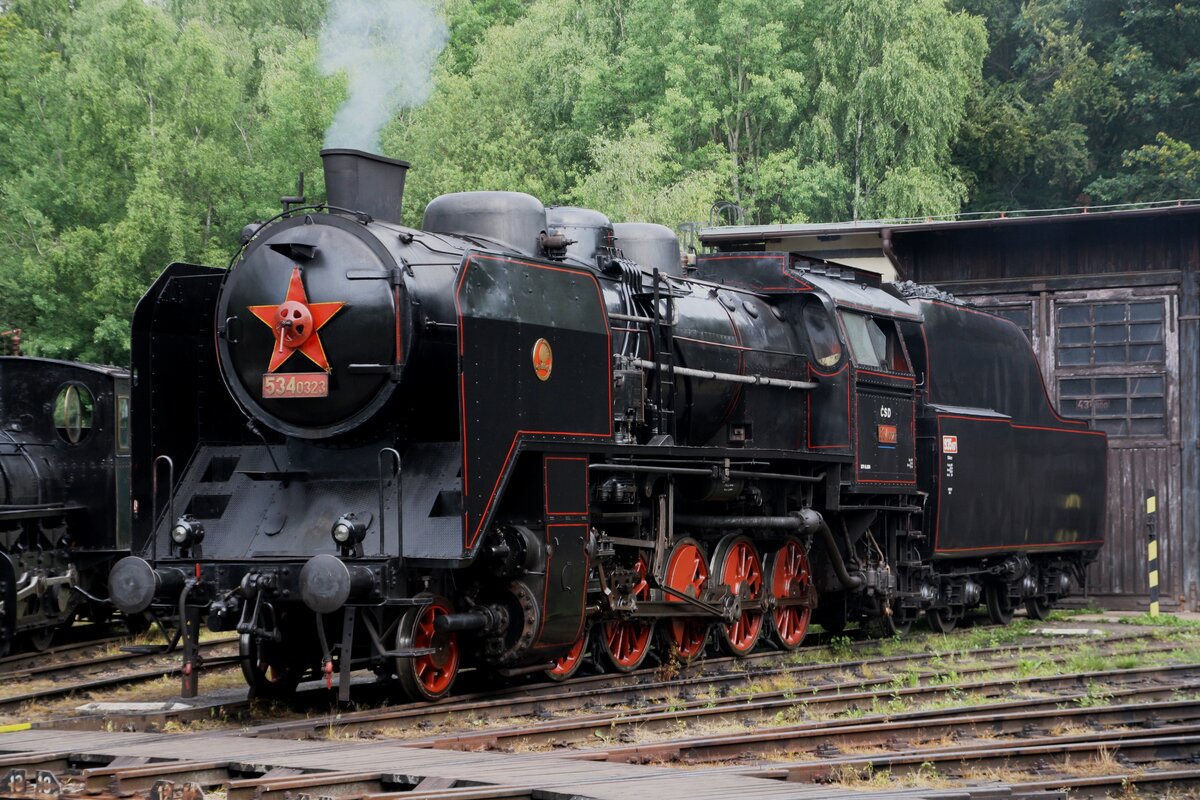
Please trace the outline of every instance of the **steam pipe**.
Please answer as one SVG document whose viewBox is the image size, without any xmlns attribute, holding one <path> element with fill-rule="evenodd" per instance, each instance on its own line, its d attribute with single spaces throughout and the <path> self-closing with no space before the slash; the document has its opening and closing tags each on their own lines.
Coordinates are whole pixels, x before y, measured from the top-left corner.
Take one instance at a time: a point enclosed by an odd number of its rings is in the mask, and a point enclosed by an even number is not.
<svg viewBox="0 0 1200 800">
<path fill-rule="evenodd" d="M 859 572 L 852 573 L 848 571 L 832 532 L 821 515 L 810 507 L 787 516 L 730 516 L 708 515 L 676 515 L 675 520 L 678 524 L 717 529 L 738 528 L 792 530 L 805 534 L 819 534 L 829 555 L 829 559 L 840 582 L 848 589 L 854 591 L 862 589 L 865 584 L 865 577 Z"/>
<path fill-rule="evenodd" d="M 798 530 L 802 528 L 805 521 L 798 516 L 729 516 L 707 515 L 675 515 L 675 521 L 679 524 L 704 528 L 738 528 Z"/>
<path fill-rule="evenodd" d="M 745 375 L 675 366 L 669 370 L 676 375 L 741 384 L 759 385 L 791 389 L 811 390 L 817 388 L 818 383 L 810 381 L 800 381 L 772 378 L 759 375 Z M 637 368 L 661 370 L 663 365 L 643 359 L 630 359 L 629 363 Z"/>
<path fill-rule="evenodd" d="M 799 511 L 797 515 L 802 522 L 802 529 L 804 533 L 815 533 L 819 534 L 828 554 L 829 559 L 840 582 L 848 589 L 852 591 L 859 591 L 865 586 L 866 580 L 862 573 L 856 572 L 852 574 L 848 572 L 831 530 L 821 515 L 810 507 Z"/>
</svg>

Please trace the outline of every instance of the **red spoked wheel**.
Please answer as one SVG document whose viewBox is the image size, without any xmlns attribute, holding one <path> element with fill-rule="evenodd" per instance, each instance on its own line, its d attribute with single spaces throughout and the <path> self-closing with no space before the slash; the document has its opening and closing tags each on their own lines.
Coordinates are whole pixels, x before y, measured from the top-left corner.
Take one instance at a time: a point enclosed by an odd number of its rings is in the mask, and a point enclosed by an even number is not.
<svg viewBox="0 0 1200 800">
<path fill-rule="evenodd" d="M 712 572 L 717 580 L 729 587 L 732 595 L 740 598 L 742 602 L 762 600 L 764 586 L 764 573 L 761 559 L 753 542 L 747 537 L 739 535 L 729 535 L 720 540 L 713 557 Z M 733 656 L 744 656 L 751 652 L 757 644 L 763 625 L 763 612 L 755 610 L 746 610 L 734 622 L 717 626 L 717 638 L 722 650 Z"/>
<path fill-rule="evenodd" d="M 602 624 L 599 633 L 597 645 L 606 663 L 618 672 L 629 672 L 641 666 L 650 650 L 654 625 L 649 621 L 636 619 L 611 620 Z M 644 556 L 640 556 L 634 568 L 637 578 L 632 588 L 632 594 L 639 601 L 648 600 L 651 595 L 647 578 L 648 566 Z"/>
<path fill-rule="evenodd" d="M 457 676 L 461 656 L 456 632 L 437 632 L 435 625 L 436 618 L 453 612 L 448 600 L 433 596 L 428 604 L 412 608 L 404 614 L 397 631 L 397 649 L 433 650 L 434 652 L 396 658 L 396 671 L 402 687 L 412 698 L 420 700 L 434 700 L 444 696 L 449 692 Z"/>
<path fill-rule="evenodd" d="M 795 537 L 788 537 L 782 546 L 768 557 L 765 569 L 769 582 L 770 595 L 777 601 L 788 600 L 803 597 L 810 589 L 812 576 L 808 559 L 802 542 Z M 812 608 L 794 605 L 788 606 L 777 605 L 771 615 L 771 636 L 781 649 L 793 650 L 799 647 L 805 637 L 812 614 Z"/>
<path fill-rule="evenodd" d="M 545 670 L 545 675 L 553 681 L 565 681 L 574 675 L 583 663 L 587 643 L 588 635 L 586 629 L 568 652 L 556 659 L 550 669 Z"/>
<path fill-rule="evenodd" d="M 688 596 L 699 597 L 709 577 L 709 571 L 701 544 L 690 538 L 683 538 L 676 542 L 669 555 L 663 579 L 663 585 Z M 663 627 L 663 638 L 668 656 L 686 664 L 702 653 L 708 637 L 709 622 L 703 619 L 682 617 L 668 620 Z M 665 602 L 685 603 L 680 597 L 664 593 Z"/>
</svg>

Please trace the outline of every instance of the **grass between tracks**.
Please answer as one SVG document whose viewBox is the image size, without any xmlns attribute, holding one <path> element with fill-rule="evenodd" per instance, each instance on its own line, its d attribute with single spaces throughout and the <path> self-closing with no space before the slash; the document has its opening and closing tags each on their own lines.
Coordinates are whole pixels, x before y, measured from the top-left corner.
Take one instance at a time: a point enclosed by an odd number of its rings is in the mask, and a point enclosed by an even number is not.
<svg viewBox="0 0 1200 800">
<path fill-rule="evenodd" d="M 947 635 L 925 634 L 855 646 L 846 638 L 836 638 L 828 645 L 781 656 L 782 662 L 800 666 L 830 664 L 829 670 L 756 675 L 754 665 L 736 665 L 733 670 L 745 672 L 745 682 L 731 686 L 692 687 L 633 704 L 602 709 L 628 717 L 650 710 L 675 714 L 687 708 L 713 708 L 731 696 L 748 701 L 767 696 L 792 701 L 768 718 L 744 716 L 735 707 L 719 715 L 678 720 L 673 726 L 598 725 L 587 745 L 569 744 L 574 748 L 653 743 L 686 737 L 721 735 L 815 722 L 843 723 L 919 710 L 950 710 L 1017 699 L 1054 697 L 1023 685 L 1030 678 L 1200 661 L 1200 630 L 1175 627 L 1148 630 L 1154 642 L 1176 645 L 1162 652 L 1147 652 L 1147 639 L 1110 643 L 1105 636 L 1064 638 L 1053 652 L 1021 648 L 1022 643 L 1043 644 L 1048 637 L 1031 635 L 1032 629 L 1046 626 L 1021 619 L 1006 627 L 973 627 Z M 345 730 L 332 723 L 324 735 L 339 738 L 383 738 L 406 739 L 476 733 L 508 727 L 536 725 L 539 720 L 567 719 L 599 711 L 583 708 L 519 718 L 470 712 L 435 724 L 383 724 L 371 730 Z M 854 704 L 827 704 L 805 701 L 817 692 L 840 695 L 866 690 L 871 682 L 883 683 L 884 691 L 872 699 Z M 1112 687 L 1093 681 L 1068 702 L 1081 707 L 1104 705 L 1112 698 Z M 958 685 L 968 682 L 1012 680 L 1013 690 L 998 696 L 971 691 Z M 503 748 L 525 752 L 557 749 L 561 744 L 506 739 Z M 946 689 L 932 699 L 907 697 L 904 689 L 925 685 Z M 871 659 L 907 655 L 924 656 L 921 662 L 882 663 Z M 1017 645 L 1017 649 L 998 654 L 978 652 L 983 649 Z M 784 758 L 812 757 L 802 753 L 785 753 Z M 1117 635 L 1132 631 L 1109 627 Z"/>
</svg>

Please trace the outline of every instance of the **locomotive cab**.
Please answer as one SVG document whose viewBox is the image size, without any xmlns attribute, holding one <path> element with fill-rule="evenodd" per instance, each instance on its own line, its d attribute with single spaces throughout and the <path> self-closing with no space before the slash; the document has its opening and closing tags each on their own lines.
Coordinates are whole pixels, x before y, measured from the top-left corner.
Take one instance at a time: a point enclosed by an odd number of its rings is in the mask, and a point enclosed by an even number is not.
<svg viewBox="0 0 1200 800">
<path fill-rule="evenodd" d="M 815 288 L 824 292 L 834 308 L 845 351 L 849 374 L 848 397 L 853 396 L 852 448 L 854 456 L 854 470 L 849 479 L 852 488 L 869 492 L 910 492 L 916 483 L 915 444 L 915 380 L 907 350 L 898 328 L 900 321 L 919 323 L 921 318 L 909 305 L 878 289 L 878 279 L 871 281 L 859 273 L 855 282 L 830 278 L 828 274 L 807 277 Z"/>
</svg>

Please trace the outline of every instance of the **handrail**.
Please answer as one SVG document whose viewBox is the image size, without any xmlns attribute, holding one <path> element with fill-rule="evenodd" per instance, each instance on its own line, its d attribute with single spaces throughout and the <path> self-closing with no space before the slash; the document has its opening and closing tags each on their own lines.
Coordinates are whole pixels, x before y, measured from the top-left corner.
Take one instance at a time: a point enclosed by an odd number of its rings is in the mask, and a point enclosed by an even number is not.
<svg viewBox="0 0 1200 800">
<path fill-rule="evenodd" d="M 152 495 L 151 546 L 151 563 L 157 563 L 157 540 L 158 516 L 157 507 L 159 492 L 159 463 L 165 461 L 168 467 L 168 512 L 170 521 L 174 521 L 174 467 L 173 460 L 166 454 L 157 456 L 154 460 L 152 470 Z"/>
<path fill-rule="evenodd" d="M 385 536 L 385 505 L 384 490 L 385 486 L 384 471 L 384 457 L 389 454 L 394 457 L 395 468 L 392 474 L 396 481 L 398 530 L 398 544 L 397 555 L 403 557 L 403 512 L 402 471 L 401 456 L 395 448 L 385 447 L 380 450 L 377 456 L 377 460 L 379 472 L 378 483 L 379 507 L 379 556 L 386 555 Z"/>
</svg>

